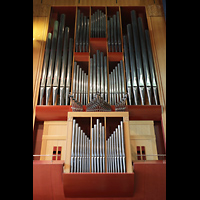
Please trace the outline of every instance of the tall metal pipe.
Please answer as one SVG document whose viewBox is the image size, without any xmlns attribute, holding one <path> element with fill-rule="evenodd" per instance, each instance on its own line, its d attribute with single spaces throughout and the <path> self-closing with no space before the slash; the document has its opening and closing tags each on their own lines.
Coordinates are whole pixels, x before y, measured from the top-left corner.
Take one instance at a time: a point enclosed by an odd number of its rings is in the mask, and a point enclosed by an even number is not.
<svg viewBox="0 0 200 200">
<path fill-rule="evenodd" d="M 110 28 L 110 20 L 107 20 L 107 24 L 108 34 L 108 52 L 112 51 L 110 50 L 111 46 L 111 41 Z"/>
<path fill-rule="evenodd" d="M 50 52 L 51 41 L 52 35 L 51 33 L 48 33 L 47 39 L 45 52 L 43 66 L 42 78 L 40 86 L 40 98 L 39 105 L 43 104 L 42 103 L 42 101 L 44 93 L 46 82 L 47 73 L 48 69 L 49 58 Z"/>
<path fill-rule="evenodd" d="M 77 62 L 75 60 L 74 65 L 73 78 L 72 92 L 72 95 L 75 99 L 75 95 L 76 87 L 77 87 L 76 84 L 76 75 L 77 71 L 76 70 L 77 66 Z"/>
<path fill-rule="evenodd" d="M 123 62 L 121 59 L 120 61 L 121 75 L 122 91 L 122 95 L 124 99 L 125 91 L 125 79 L 124 81 L 125 77 L 124 79 L 124 73 Z"/>
<path fill-rule="evenodd" d="M 98 29 L 97 31 L 98 27 L 97 24 L 98 26 L 97 21 L 98 19 L 97 12 L 95 12 L 95 37 L 99 37 L 97 35 Z"/>
<path fill-rule="evenodd" d="M 81 130 L 80 139 L 80 157 L 79 168 L 81 173 L 83 171 L 82 166 L 82 162 L 83 158 L 82 160 L 83 154 L 83 130 Z"/>
<path fill-rule="evenodd" d="M 118 68 L 118 74 L 119 86 L 118 84 L 119 92 L 119 101 L 121 101 L 122 97 L 122 86 L 121 75 L 122 77 L 121 73 L 120 64 L 119 62 L 117 66 Z"/>
<path fill-rule="evenodd" d="M 100 52 L 101 51 L 97 50 L 97 93 L 100 93 L 101 92 L 100 87 Z"/>
<path fill-rule="evenodd" d="M 79 83 L 78 81 L 79 86 L 78 97 L 77 101 L 80 102 L 81 93 L 82 87 L 82 68 L 79 68 Z"/>
<path fill-rule="evenodd" d="M 100 37 L 100 33 L 99 35 L 100 29 L 100 22 L 99 24 L 100 20 L 99 21 L 100 17 L 99 8 L 97 11 L 97 37 Z"/>
<path fill-rule="evenodd" d="M 91 21 L 90 34 L 91 39 L 93 36 L 93 15 L 91 15 Z"/>
<path fill-rule="evenodd" d="M 59 28 L 58 37 L 57 50 L 56 54 L 55 67 L 54 71 L 53 88 L 53 105 L 55 105 L 57 95 L 58 91 L 59 81 L 60 75 L 61 59 L 62 54 L 63 40 L 64 31 L 65 21 L 65 14 L 61 14 L 60 20 L 60 24 Z"/>
<path fill-rule="evenodd" d="M 118 128 L 115 129 L 116 137 L 116 150 L 117 164 L 117 172 L 120 172 L 120 164 L 119 166 L 120 161 L 119 154 L 120 156 L 119 151 L 119 138 L 118 134 L 119 136 L 118 129 Z"/>
<path fill-rule="evenodd" d="M 80 34 L 79 47 L 79 52 L 82 52 L 83 38 L 83 27 L 84 21 L 83 23 L 84 18 L 83 20 L 84 16 L 83 18 L 83 13 L 81 13 L 80 24 Z"/>
<path fill-rule="evenodd" d="M 96 54 L 93 54 L 93 98 L 95 98 L 96 94 L 97 90 L 96 92 L 96 85 L 97 87 L 96 83 L 97 85 L 96 78 L 97 75 L 96 74 L 97 69 L 96 68 Z"/>
<path fill-rule="evenodd" d="M 102 11 L 100 9 L 99 14 L 99 37 L 102 37 Z"/>
<path fill-rule="evenodd" d="M 123 164 L 123 172 L 125 173 L 126 172 L 126 168 L 125 155 L 125 151 L 124 138 L 124 134 L 123 121 L 120 121 L 121 135 L 122 148 L 122 152 Z"/>
<path fill-rule="evenodd" d="M 114 163 L 115 169 L 114 167 L 114 172 L 117 172 L 117 161 L 116 148 L 116 133 L 117 132 L 113 131 L 113 144 L 114 158 Z"/>
<path fill-rule="evenodd" d="M 76 82 L 75 86 L 76 84 L 75 91 L 75 99 L 78 100 L 79 86 L 79 65 L 77 65 L 76 74 Z"/>
<path fill-rule="evenodd" d="M 131 90 L 131 86 L 130 71 L 130 66 L 129 59 L 127 41 L 127 37 L 125 36 L 123 36 L 124 51 L 125 61 L 126 76 L 126 80 L 127 86 L 126 84 L 127 88 L 128 94 L 129 105 L 132 105 L 131 98 L 131 94 L 132 94 Z"/>
<path fill-rule="evenodd" d="M 86 101 L 85 99 L 87 105 L 88 103 L 88 75 L 86 75 Z"/>
<path fill-rule="evenodd" d="M 108 102 L 108 84 L 107 71 L 107 56 L 104 56 L 104 68 L 105 82 L 105 101 Z"/>
<path fill-rule="evenodd" d="M 96 131 L 97 129 L 96 134 L 96 146 L 97 152 L 96 150 L 97 154 L 96 152 L 97 160 L 97 172 L 100 172 L 99 165 L 99 131 L 100 133 L 99 129 L 100 131 L 99 126 L 99 119 L 97 119 L 96 122 L 96 128 L 97 126 Z"/>
<path fill-rule="evenodd" d="M 142 21 L 142 18 L 140 17 L 138 17 L 138 23 L 139 31 L 140 41 L 142 53 L 143 66 L 144 72 L 145 83 L 146 87 L 147 95 L 149 103 L 149 105 L 153 104 L 151 102 L 151 85 L 149 69 L 148 62 L 147 53 L 145 37 L 144 33 L 144 29 Z"/>
<path fill-rule="evenodd" d="M 82 73 L 81 76 L 82 74 L 81 83 L 81 96 L 80 101 L 82 105 L 84 104 L 83 101 L 84 85 L 84 72 L 82 69 Z"/>
<path fill-rule="evenodd" d="M 91 152 L 91 171 L 94 172 L 94 128 L 92 128 L 92 136 L 91 140 L 92 138 Z"/>
<path fill-rule="evenodd" d="M 80 168 L 80 161 L 79 163 L 80 159 L 80 140 L 81 128 L 79 125 L 78 130 L 77 143 L 77 172 L 80 172 L 79 166 Z"/>
<path fill-rule="evenodd" d="M 89 52 L 89 19 L 87 19 L 87 25 L 86 38 L 86 52 Z"/>
<path fill-rule="evenodd" d="M 111 40 L 112 52 L 114 52 L 114 30 L 112 29 L 114 29 L 113 25 L 114 27 L 113 23 L 113 19 L 111 16 L 110 21 L 111 35 Z"/>
<path fill-rule="evenodd" d="M 74 172 L 77 172 L 77 146 L 78 132 L 78 123 L 76 123 L 76 128 L 74 142 L 74 150 L 75 148 L 74 153 Z"/>
<path fill-rule="evenodd" d="M 122 52 L 121 41 L 121 33 L 120 24 L 119 11 L 116 12 L 117 20 L 117 31 L 118 45 L 119 52 Z"/>
<path fill-rule="evenodd" d="M 158 105 L 159 103 L 158 93 L 157 88 L 157 84 L 156 80 L 155 71 L 153 59 L 151 44 L 149 35 L 149 31 L 147 30 L 145 30 L 146 41 L 147 49 L 148 56 L 149 66 L 150 70 L 151 78 L 153 89 L 155 104 Z"/>
<path fill-rule="evenodd" d="M 105 71 L 104 73 L 104 59 L 103 52 L 101 52 L 100 55 L 100 62 L 101 60 L 100 64 L 101 78 L 100 77 L 101 81 L 100 79 L 101 89 L 101 96 L 104 100 L 105 87 L 104 78 Z"/>
<path fill-rule="evenodd" d="M 120 172 L 123 172 L 123 159 L 122 156 L 123 158 L 122 151 L 122 147 L 121 132 L 121 127 L 122 126 L 118 125 L 118 138 L 119 152 L 120 166 Z"/>
<path fill-rule="evenodd" d="M 86 16 L 84 16 L 83 29 L 83 52 L 85 52 L 86 42 L 86 37 L 87 25 L 87 21 Z"/>
<path fill-rule="evenodd" d="M 99 167 L 99 172 L 101 172 L 102 174 L 103 170 L 103 156 L 102 147 L 103 143 L 102 138 L 102 124 L 100 121 L 99 126 L 99 160 L 100 158 Z"/>
<path fill-rule="evenodd" d="M 114 88 L 113 83 L 114 85 L 113 78 L 113 72 L 111 72 L 110 77 L 111 91 L 111 97 L 110 104 L 113 105 L 114 105 Z"/>
<path fill-rule="evenodd" d="M 76 52 L 79 52 L 79 42 L 80 28 L 80 10 L 78 9 L 77 17 L 77 21 L 76 34 L 76 39 L 75 44 L 76 42 L 76 49 L 75 47 Z"/>
<path fill-rule="evenodd" d="M 103 172 L 105 172 L 105 129 L 103 125 L 102 128 L 102 154 L 103 168 Z"/>
<path fill-rule="evenodd" d="M 109 87 L 110 101 L 111 106 L 112 104 L 112 88 L 111 83 L 112 85 L 111 78 L 111 74 L 109 74 Z"/>
<path fill-rule="evenodd" d="M 138 27 L 137 23 L 136 14 L 135 10 L 132 10 L 131 13 L 132 28 L 133 34 L 134 43 L 135 51 L 136 64 L 137 68 L 137 73 L 139 88 L 140 96 L 141 100 L 141 104 L 144 105 L 145 103 L 145 99 L 144 82 L 144 77 L 143 73 L 142 64 L 141 52 L 139 40 Z"/>
<path fill-rule="evenodd" d="M 107 156 L 107 160 L 106 171 L 109 172 L 109 157 L 108 144 L 108 140 L 106 140 L 106 148 L 107 152 L 106 150 Z"/>
<path fill-rule="evenodd" d="M 115 48 L 115 52 L 118 52 L 117 45 L 117 26 L 116 19 L 116 15 L 113 15 L 113 23 L 114 27 L 113 25 L 114 29 L 114 40 Z"/>
<path fill-rule="evenodd" d="M 138 100 L 138 90 L 137 77 L 137 73 L 135 63 L 135 57 L 133 45 L 133 40 L 132 35 L 131 24 L 128 24 L 127 27 L 127 32 L 129 48 L 130 63 L 131 69 L 131 75 L 133 91 L 134 101 L 135 105 L 138 105 L 137 98 Z"/>
<path fill-rule="evenodd" d="M 84 74 L 84 98 L 83 105 L 86 105 L 87 103 L 87 99 L 86 101 L 87 98 L 87 94 L 88 96 L 87 91 L 87 87 L 88 83 L 87 80 L 87 76 L 85 72 Z"/>
<path fill-rule="evenodd" d="M 72 60 L 73 54 L 73 40 L 71 37 L 69 40 L 69 47 L 68 62 L 67 72 L 66 85 L 66 105 L 68 105 L 68 98 L 70 90 L 70 87 L 71 73 Z"/>
<path fill-rule="evenodd" d="M 118 69 L 116 65 L 115 69 L 115 73 L 116 87 L 116 104 L 119 100 L 119 84 L 118 73 Z"/>
<path fill-rule="evenodd" d="M 64 105 L 64 100 L 65 86 L 66 82 L 65 84 L 66 73 L 67 61 L 68 53 L 67 55 L 69 40 L 69 27 L 65 27 L 64 40 L 63 54 L 62 59 L 61 77 L 60 84 L 60 105 Z"/>
<path fill-rule="evenodd" d="M 116 105 L 116 94 L 117 90 L 116 85 L 116 80 L 115 69 L 113 69 L 113 100 L 114 98 L 113 104 Z"/>
<path fill-rule="evenodd" d="M 94 159 L 93 157 L 94 163 L 94 172 L 97 172 L 97 162 L 95 161 L 97 161 L 96 157 L 97 159 L 96 146 L 96 140 L 97 132 L 97 128 L 95 124 L 94 126 Z"/>
<path fill-rule="evenodd" d="M 52 37 L 51 50 L 49 63 L 48 72 L 46 86 L 46 105 L 48 105 L 48 103 L 51 91 L 52 81 L 53 73 L 54 69 L 54 65 L 56 49 L 57 40 L 58 30 L 59 22 L 56 20 L 54 23 L 53 38 Z"/>
<path fill-rule="evenodd" d="M 74 172 L 74 143 L 75 139 L 76 125 L 76 121 L 74 118 L 73 122 L 72 133 L 72 138 L 71 153 L 71 170 L 69 171 Z"/>
</svg>

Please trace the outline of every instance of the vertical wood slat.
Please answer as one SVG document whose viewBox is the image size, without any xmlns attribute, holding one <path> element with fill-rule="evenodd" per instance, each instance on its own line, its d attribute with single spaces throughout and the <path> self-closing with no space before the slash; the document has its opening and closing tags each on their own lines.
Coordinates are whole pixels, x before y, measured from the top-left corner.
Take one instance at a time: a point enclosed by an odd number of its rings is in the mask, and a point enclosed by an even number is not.
<svg viewBox="0 0 200 200">
<path fill-rule="evenodd" d="M 36 106 L 39 93 L 39 89 L 40 79 L 42 71 L 43 62 L 45 47 L 47 35 L 47 31 L 49 19 L 49 17 L 33 17 L 33 60 L 33 126 L 34 128 L 35 116 L 35 106 Z"/>
</svg>

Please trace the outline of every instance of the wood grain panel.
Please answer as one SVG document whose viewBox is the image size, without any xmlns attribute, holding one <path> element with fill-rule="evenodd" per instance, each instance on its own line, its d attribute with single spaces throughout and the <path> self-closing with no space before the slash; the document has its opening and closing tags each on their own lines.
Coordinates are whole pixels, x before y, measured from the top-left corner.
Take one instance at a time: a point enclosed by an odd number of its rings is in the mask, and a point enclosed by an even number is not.
<svg viewBox="0 0 200 200">
<path fill-rule="evenodd" d="M 33 126 L 34 128 L 35 112 L 35 105 L 36 107 L 39 91 L 39 87 L 41 74 L 43 62 L 43 58 L 45 47 L 47 33 L 48 23 L 48 17 L 33 17 Z"/>
<path fill-rule="evenodd" d="M 155 69 L 157 76 L 158 88 L 160 101 L 160 105 L 162 105 L 162 121 L 163 125 L 164 139 L 166 139 L 166 27 L 165 18 L 163 17 L 147 17 L 151 42 L 154 60 L 155 62 Z"/>
</svg>

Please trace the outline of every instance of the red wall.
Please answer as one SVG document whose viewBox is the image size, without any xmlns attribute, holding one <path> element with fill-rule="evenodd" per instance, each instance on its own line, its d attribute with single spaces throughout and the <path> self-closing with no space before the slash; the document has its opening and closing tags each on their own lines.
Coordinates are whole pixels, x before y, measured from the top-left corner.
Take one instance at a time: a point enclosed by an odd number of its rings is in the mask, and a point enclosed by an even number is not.
<svg viewBox="0 0 200 200">
<path fill-rule="evenodd" d="M 134 192 L 133 197 L 122 198 L 119 199 L 125 200 L 166 200 L 166 161 L 158 160 L 160 161 L 150 161 L 134 162 L 134 189 L 133 187 Z M 34 160 L 33 163 L 33 200 L 66 200 L 64 199 L 73 200 L 85 200 L 89 198 L 64 198 L 63 182 L 62 178 L 63 174 L 63 161 L 42 161 Z M 117 198 L 103 198 L 105 200 L 120 200 Z M 90 198 L 90 200 L 98 200 L 103 199 L 101 198 Z"/>
</svg>

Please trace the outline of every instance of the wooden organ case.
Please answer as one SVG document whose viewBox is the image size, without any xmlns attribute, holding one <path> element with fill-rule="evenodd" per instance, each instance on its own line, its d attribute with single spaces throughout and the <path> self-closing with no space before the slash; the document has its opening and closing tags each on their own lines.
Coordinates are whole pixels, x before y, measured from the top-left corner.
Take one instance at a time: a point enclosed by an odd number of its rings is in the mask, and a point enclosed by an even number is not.
<svg viewBox="0 0 200 200">
<path fill-rule="evenodd" d="M 166 68 L 165 57 L 165 21 L 161 1 L 131 1 L 113 0 L 100 2 L 88 0 L 64 1 L 54 1 L 44 2 L 33 1 L 33 150 L 34 154 L 33 161 L 33 185 L 34 199 L 46 199 L 72 199 L 86 198 L 139 199 L 165 199 L 165 176 L 166 126 L 166 93 L 165 72 Z M 63 55 L 64 49 L 61 50 L 60 75 L 57 87 L 58 91 L 55 96 L 53 91 L 56 67 L 59 35 L 57 37 L 54 60 L 49 97 L 47 103 L 47 81 L 44 89 L 44 93 L 41 99 L 41 85 L 48 39 L 48 33 L 52 33 L 49 51 L 49 60 L 51 56 L 55 20 L 59 22 L 57 35 L 61 24 L 60 20 L 63 13 L 65 15 L 64 28 L 69 27 L 66 71 L 65 79 L 65 87 L 67 87 L 67 66 L 68 68 L 70 37 L 72 42 L 72 48 L 69 92 L 73 95 L 73 81 L 79 88 L 80 82 L 74 78 L 78 65 L 85 74 L 84 88 L 88 87 L 85 94 L 82 109 L 84 110 L 75 112 L 72 109 L 72 101 L 66 102 L 66 95 L 60 103 L 62 65 L 64 61 Z M 132 79 L 131 57 L 128 52 L 130 69 L 129 76 L 127 72 L 126 43 L 130 52 L 128 30 L 127 25 L 132 24 L 131 11 L 135 10 L 139 33 L 139 20 L 144 30 L 148 30 L 157 86 L 158 103 L 154 97 L 151 69 L 149 73 L 151 81 L 151 102 L 149 101 L 146 73 L 143 66 L 144 94 L 144 103 L 142 104 L 139 79 L 137 79 L 137 104 L 134 99 L 133 81 L 129 89 L 128 76 Z M 90 96 L 90 79 L 93 74 L 90 70 L 95 58 L 101 62 L 101 52 L 105 60 L 103 67 L 107 73 L 107 100 L 106 97 L 105 88 L 102 96 L 107 103 L 111 105 L 111 111 L 99 112 L 87 112 L 87 105 L 95 96 L 99 86 L 98 79 L 103 80 L 100 73 L 98 78 L 98 66 L 96 66 L 97 74 L 96 81 L 96 92 Z M 73 126 L 74 118 L 89 139 L 89 145 L 90 165 L 87 171 L 73 173 L 70 169 L 71 165 Z M 126 172 L 108 172 L 108 153 L 106 143 L 111 134 L 120 123 L 121 120 L 123 124 Z M 98 118 L 105 128 L 104 135 L 105 147 L 105 172 L 94 173 L 91 166 L 92 152 L 92 129 Z M 111 79 L 111 71 L 116 76 L 116 67 L 119 63 L 124 81 L 124 91 L 127 96 L 125 104 L 125 110 L 117 111 L 116 102 L 112 99 L 116 88 Z M 86 49 L 87 38 L 85 41 L 85 49 L 83 53 L 83 39 L 81 52 L 77 48 L 78 11 L 83 17 L 82 23 L 89 21 L 88 34 L 88 49 Z M 115 37 L 115 31 L 110 32 L 112 21 L 116 20 L 116 29 L 118 34 L 117 24 L 119 21 L 121 44 Z M 101 34 L 94 33 L 96 27 L 95 22 L 98 15 L 101 20 Z M 144 63 L 142 51 L 142 41 L 140 47 L 142 64 Z M 137 56 L 134 44 L 132 53 Z M 157 189 L 152 188 L 152 184 L 156 185 Z M 124 95 L 117 92 L 115 98 L 119 95 Z M 113 35 L 113 39 L 109 38 L 109 34 Z M 137 72 L 139 71 L 135 57 Z M 51 187 L 55 188 L 51 191 L 47 192 Z M 113 90 L 108 87 L 113 84 Z M 148 48 L 146 54 L 149 59 Z M 98 59 L 97 49 L 100 51 Z M 48 71 L 45 79 L 48 80 Z M 87 31 L 83 32 L 87 37 Z M 49 70 L 50 60 L 47 69 Z M 115 38 L 117 43 L 115 48 Z M 100 33 L 100 24 L 98 29 Z M 145 44 L 147 48 L 147 39 Z M 147 173 L 148 169 L 151 174 Z"/>
</svg>

